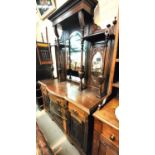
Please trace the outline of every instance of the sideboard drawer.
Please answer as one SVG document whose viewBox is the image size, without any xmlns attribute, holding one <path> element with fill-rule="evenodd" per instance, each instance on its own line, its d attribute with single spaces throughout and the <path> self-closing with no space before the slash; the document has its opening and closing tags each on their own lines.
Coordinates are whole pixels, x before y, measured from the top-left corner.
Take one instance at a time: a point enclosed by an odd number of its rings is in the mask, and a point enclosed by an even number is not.
<svg viewBox="0 0 155 155">
<path fill-rule="evenodd" d="M 64 99 L 49 93 L 49 97 L 52 101 L 53 103 L 58 104 L 60 104 L 58 105 L 64 108 L 67 108 L 67 101 Z"/>
<path fill-rule="evenodd" d="M 81 120 L 84 121 L 86 120 L 87 114 L 83 111 L 74 105 L 75 104 L 69 103 L 68 107 L 69 111 L 73 117 L 74 116 L 76 118 Z"/>
<path fill-rule="evenodd" d="M 100 121 L 100 120 L 95 119 L 94 125 L 94 129 L 99 133 L 106 139 L 116 146 L 117 148 L 119 145 L 119 133 L 118 135 L 119 131 L 105 123 Z"/>
<path fill-rule="evenodd" d="M 118 130 L 117 130 L 105 123 L 103 123 L 102 126 L 102 133 L 103 137 L 104 137 L 112 143 L 117 147 L 119 146 L 119 135 Z"/>
</svg>

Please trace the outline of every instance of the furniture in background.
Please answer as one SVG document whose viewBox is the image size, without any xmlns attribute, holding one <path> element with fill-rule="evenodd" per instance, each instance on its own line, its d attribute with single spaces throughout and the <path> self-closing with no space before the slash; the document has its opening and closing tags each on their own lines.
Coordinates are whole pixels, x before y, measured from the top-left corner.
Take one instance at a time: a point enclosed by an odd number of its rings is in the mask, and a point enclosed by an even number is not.
<svg viewBox="0 0 155 155">
<path fill-rule="evenodd" d="M 50 79 L 48 78 L 54 79 L 53 70 L 54 72 L 53 62 L 52 60 L 51 47 L 49 43 L 39 42 L 37 42 L 36 45 L 36 81 L 45 79 Z M 36 99 L 38 107 L 41 109 L 43 108 L 43 100 L 45 100 L 45 97 L 44 99 L 40 88 L 40 84 L 39 84 L 36 82 Z M 48 39 L 48 36 L 47 37 Z"/>
<path fill-rule="evenodd" d="M 119 153 L 119 124 L 117 119 L 115 115 L 115 110 L 118 106 L 118 99 L 114 98 L 113 98 L 100 110 L 95 112 L 93 115 L 95 119 L 94 122 L 93 140 L 93 144 L 92 155 L 118 155 Z"/>
</svg>

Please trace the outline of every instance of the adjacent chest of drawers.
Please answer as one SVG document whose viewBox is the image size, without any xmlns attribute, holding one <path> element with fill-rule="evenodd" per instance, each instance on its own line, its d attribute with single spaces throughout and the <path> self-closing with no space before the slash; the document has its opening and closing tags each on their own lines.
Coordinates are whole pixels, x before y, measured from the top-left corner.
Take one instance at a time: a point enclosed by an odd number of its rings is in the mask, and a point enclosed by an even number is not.
<svg viewBox="0 0 155 155">
<path fill-rule="evenodd" d="M 104 108 L 99 111 L 95 112 L 94 115 L 95 121 L 94 119 L 94 124 L 93 141 L 93 146 L 92 155 L 118 155 L 119 153 L 119 134 L 118 121 L 115 115 L 115 110 L 118 105 L 118 100 L 116 99 L 112 99 Z"/>
</svg>

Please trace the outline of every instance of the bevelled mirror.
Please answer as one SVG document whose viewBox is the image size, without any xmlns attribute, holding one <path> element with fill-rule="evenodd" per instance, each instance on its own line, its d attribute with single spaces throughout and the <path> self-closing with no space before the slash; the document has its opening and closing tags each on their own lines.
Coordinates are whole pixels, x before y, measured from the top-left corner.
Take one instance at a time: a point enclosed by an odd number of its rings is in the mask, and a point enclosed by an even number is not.
<svg viewBox="0 0 155 155">
<path fill-rule="evenodd" d="M 103 73 L 103 63 L 102 56 L 100 52 L 96 52 L 96 53 L 93 57 L 91 64 L 91 70 L 92 78 L 95 82 L 98 78 L 98 77 L 102 75 Z"/>
<path fill-rule="evenodd" d="M 102 78 L 102 82 L 104 80 L 104 76 L 105 64 L 105 60 L 106 50 L 105 46 L 101 46 L 99 47 L 92 47 L 90 50 L 89 66 L 89 78 L 88 83 L 89 85 L 94 87 L 99 88 L 99 86 Z"/>
</svg>

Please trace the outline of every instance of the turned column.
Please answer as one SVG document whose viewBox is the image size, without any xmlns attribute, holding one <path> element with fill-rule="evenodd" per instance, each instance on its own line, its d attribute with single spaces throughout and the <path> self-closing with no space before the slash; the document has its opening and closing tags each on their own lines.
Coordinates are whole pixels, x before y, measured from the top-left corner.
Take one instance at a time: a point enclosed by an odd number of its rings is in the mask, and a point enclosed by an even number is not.
<svg viewBox="0 0 155 155">
<path fill-rule="evenodd" d="M 79 21 L 80 25 L 81 35 L 82 33 L 81 42 L 81 64 L 79 73 L 80 81 L 80 90 L 82 91 L 84 88 L 82 80 L 84 78 L 85 72 L 84 66 L 83 63 L 83 53 L 84 39 L 83 40 L 84 34 L 84 28 L 85 26 L 84 15 L 83 11 L 80 11 L 78 14 Z"/>
<path fill-rule="evenodd" d="M 58 58 L 57 61 L 58 59 L 58 64 L 57 62 L 58 66 L 58 70 L 57 68 L 58 72 L 58 79 L 60 82 L 62 78 L 61 77 L 62 67 L 61 54 L 60 48 L 59 35 L 57 29 L 57 25 L 54 26 L 54 31 L 56 38 L 56 43 L 57 51 L 55 51 L 59 53 L 57 54 Z"/>
</svg>

